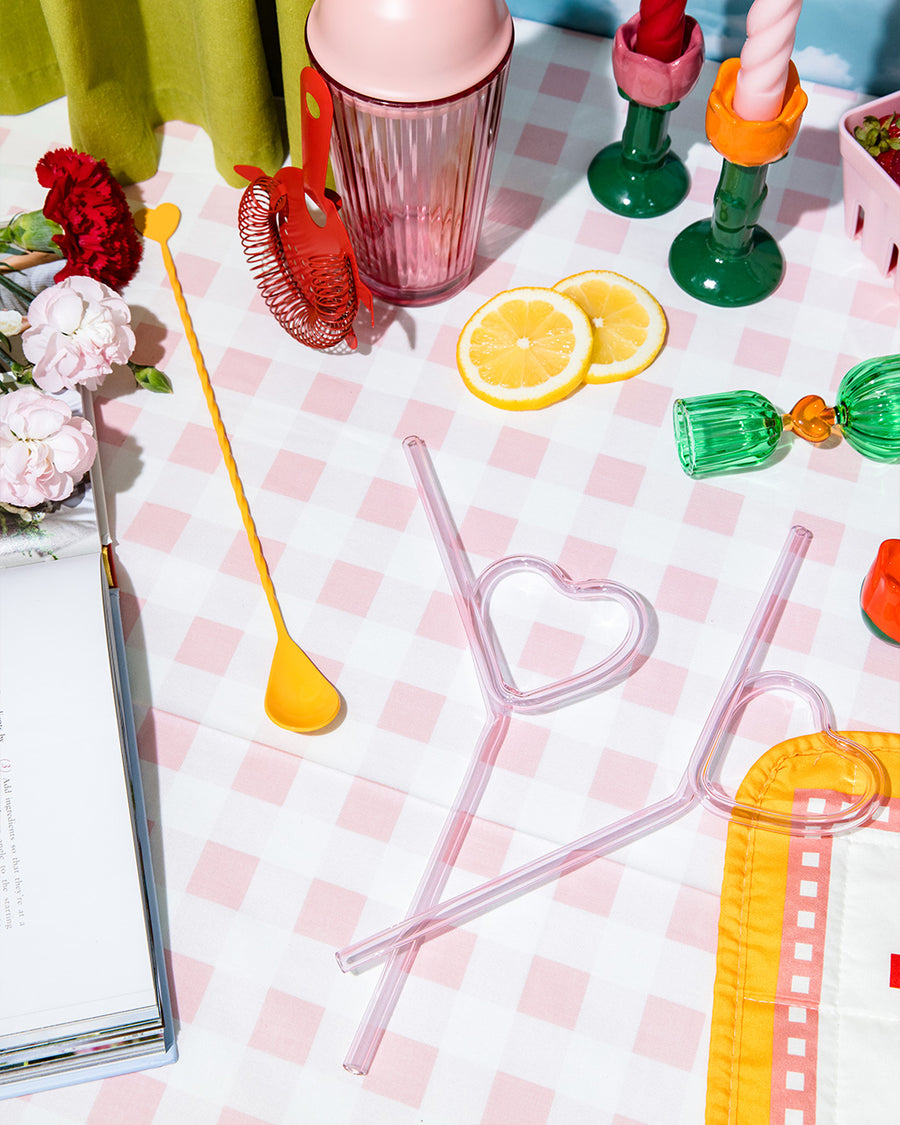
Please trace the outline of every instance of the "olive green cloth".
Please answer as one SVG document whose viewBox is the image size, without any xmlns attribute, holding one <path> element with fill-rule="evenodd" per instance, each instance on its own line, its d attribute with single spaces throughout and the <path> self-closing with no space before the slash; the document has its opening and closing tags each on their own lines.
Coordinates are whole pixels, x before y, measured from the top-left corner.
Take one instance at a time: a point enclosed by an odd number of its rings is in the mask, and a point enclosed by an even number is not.
<svg viewBox="0 0 900 1125">
<path fill-rule="evenodd" d="M 3 0 L 0 39 L 0 113 L 20 114 L 65 95 L 73 147 L 107 161 L 114 175 L 125 183 L 147 179 L 157 170 L 160 141 L 154 130 L 164 122 L 176 120 L 202 126 L 212 141 L 217 169 L 228 183 L 238 187 L 245 182 L 232 171 L 235 164 L 254 164 L 273 174 L 290 153 L 293 162 L 300 165 L 299 86 L 301 69 L 307 62 L 303 29 L 312 0 L 273 0 L 278 32 L 267 26 L 265 43 L 256 0 Z M 274 94 L 266 61 L 267 47 L 270 58 L 280 59 L 284 100 Z"/>
</svg>

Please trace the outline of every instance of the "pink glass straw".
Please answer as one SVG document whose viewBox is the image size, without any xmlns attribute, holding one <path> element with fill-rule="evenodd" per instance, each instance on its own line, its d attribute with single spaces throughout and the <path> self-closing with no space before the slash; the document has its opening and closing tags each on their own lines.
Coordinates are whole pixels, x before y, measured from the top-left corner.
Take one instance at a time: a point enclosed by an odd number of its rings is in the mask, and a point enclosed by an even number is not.
<svg viewBox="0 0 900 1125">
<path fill-rule="evenodd" d="M 775 622 L 812 537 L 807 529 L 795 525 L 790 532 L 676 791 L 666 798 L 481 885 L 445 901 L 338 952 L 337 959 L 343 971 L 359 971 L 404 948 L 431 939 L 506 902 L 639 839 L 681 817 L 697 800 L 721 816 L 736 814 L 752 825 L 800 835 L 823 835 L 851 829 L 867 821 L 882 801 L 887 788 L 883 765 L 867 749 L 835 733 L 831 710 L 819 689 L 799 676 L 778 672 L 750 673 L 751 667 Z M 730 801 L 709 779 L 721 751 L 723 738 L 734 715 L 753 697 L 769 690 L 788 690 L 808 701 L 816 725 L 843 751 L 854 758 L 868 776 L 867 791 L 837 814 L 784 814 Z"/>
<path fill-rule="evenodd" d="M 470 764 L 428 862 L 408 912 L 408 917 L 430 911 L 440 898 L 473 819 L 514 712 L 538 712 L 560 707 L 612 683 L 634 661 L 648 629 L 647 611 L 641 599 L 628 588 L 607 580 L 568 584 L 582 594 L 615 602 L 624 607 L 628 620 L 625 637 L 606 659 L 583 672 L 524 693 L 507 683 L 490 625 L 488 603 L 491 590 L 503 576 L 522 571 L 538 572 L 553 580 L 568 579 L 558 567 L 533 556 L 516 556 L 493 563 L 475 579 L 423 440 L 415 436 L 404 439 L 405 451 L 466 632 L 487 714 Z M 343 1065 L 350 1073 L 367 1074 L 422 943 L 414 940 L 391 952 Z"/>
</svg>

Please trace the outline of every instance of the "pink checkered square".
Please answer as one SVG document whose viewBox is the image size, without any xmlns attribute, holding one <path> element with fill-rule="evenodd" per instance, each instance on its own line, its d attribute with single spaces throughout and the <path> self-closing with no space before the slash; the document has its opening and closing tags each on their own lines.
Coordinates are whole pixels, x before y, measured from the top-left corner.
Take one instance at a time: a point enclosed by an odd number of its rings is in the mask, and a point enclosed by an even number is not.
<svg viewBox="0 0 900 1125">
<path fill-rule="evenodd" d="M 439 940 L 426 942 L 420 947 L 413 969 L 413 974 L 458 992 L 461 987 L 477 940 L 476 935 L 462 927 L 442 936 Z"/>
<path fill-rule="evenodd" d="M 214 966 L 174 951 L 167 953 L 167 960 L 170 976 L 173 982 L 173 1005 L 176 1016 L 180 1022 L 189 1023 L 195 1019 L 210 980 L 214 972 Z"/>
<path fill-rule="evenodd" d="M 842 441 L 835 447 L 827 449 L 816 448 L 811 450 L 809 456 L 809 467 L 811 471 L 819 473 L 826 477 L 853 482 L 858 480 L 864 463 L 863 459 L 847 443 Z"/>
<path fill-rule="evenodd" d="M 854 318 L 895 328 L 897 323 L 897 304 L 895 292 L 887 282 L 875 283 L 860 281 L 854 286 L 850 310 L 850 315 Z"/>
<path fill-rule="evenodd" d="M 548 680 L 561 679 L 570 675 L 575 671 L 578 657 L 584 645 L 583 636 L 536 621 L 530 630 L 520 658 L 520 663 L 523 668 L 546 676 Z"/>
<path fill-rule="evenodd" d="M 200 298 L 205 296 L 219 269 L 219 263 L 203 257 L 181 251 L 175 255 L 175 260 L 178 277 L 185 294 L 191 296 Z"/>
<path fill-rule="evenodd" d="M 524 230 L 530 229 L 535 223 L 544 204 L 542 196 L 506 187 L 499 187 L 489 201 L 487 209 L 487 218 L 492 222 Z"/>
<path fill-rule="evenodd" d="M 264 489 L 304 502 L 309 500 L 325 467 L 325 462 L 286 450 L 281 450 L 277 455 L 263 483 Z"/>
<path fill-rule="evenodd" d="M 493 559 L 501 558 L 506 555 L 517 523 L 514 518 L 475 507 L 469 507 L 460 527 L 461 536 L 469 552 Z"/>
<path fill-rule="evenodd" d="M 656 769 L 655 764 L 609 748 L 604 748 L 601 753 L 597 770 L 589 791 L 591 798 L 623 809 L 634 810 L 642 807 L 646 804 Z"/>
<path fill-rule="evenodd" d="M 139 756 L 144 760 L 177 771 L 181 767 L 196 736 L 199 724 L 191 720 L 175 716 L 161 710 L 149 709 L 137 733 L 137 741 Z"/>
<path fill-rule="evenodd" d="M 497 759 L 497 765 L 515 774 L 527 777 L 535 777 L 549 739 L 549 730 L 531 722 L 514 720 L 509 727 Z"/>
<path fill-rule="evenodd" d="M 221 461 L 221 454 L 214 430 L 207 426 L 202 426 L 189 422 L 184 429 L 169 457 L 172 462 L 209 473 L 213 472 Z"/>
<path fill-rule="evenodd" d="M 559 879 L 554 892 L 554 898 L 558 901 L 578 909 L 602 916 L 609 916 L 612 908 L 621 879 L 623 868 L 615 862 L 601 859 L 589 863 Z"/>
<path fill-rule="evenodd" d="M 377 725 L 381 729 L 426 743 L 430 740 L 446 698 L 437 693 L 399 681 L 393 685 Z"/>
<path fill-rule="evenodd" d="M 294 756 L 275 752 L 271 748 L 259 743 L 251 743 L 238 770 L 233 783 L 234 790 L 256 799 L 265 801 L 273 805 L 283 806 L 299 771 L 301 759 Z"/>
<path fill-rule="evenodd" d="M 736 355 L 737 363 L 752 370 L 778 376 L 782 375 L 789 347 L 789 340 L 783 337 L 748 327 L 742 332 Z"/>
<path fill-rule="evenodd" d="M 172 550 L 188 522 L 189 516 L 184 512 L 165 506 L 149 502 L 145 502 L 124 534 L 124 538 L 166 552 Z"/>
<path fill-rule="evenodd" d="M 706 620 L 717 586 L 716 580 L 678 567 L 670 566 L 666 568 L 654 605 L 659 609 L 693 621 L 702 622 Z"/>
<path fill-rule="evenodd" d="M 364 1088 L 368 1091 L 402 1104 L 416 1108 L 420 1106 L 425 1095 L 438 1055 L 436 1048 L 387 1031 L 379 1049 L 378 1063 L 364 1080 Z"/>
<path fill-rule="evenodd" d="M 444 441 L 454 418 L 454 413 L 446 408 L 413 400 L 407 404 L 402 413 L 400 422 L 394 432 L 397 439 L 401 441 L 408 436 L 418 436 L 425 440 L 430 449 L 439 449 Z M 455 351 L 451 350 L 451 362 Z"/>
<path fill-rule="evenodd" d="M 777 217 L 778 222 L 793 227 L 821 232 L 824 228 L 826 216 L 830 202 L 828 198 L 785 188 Z"/>
<path fill-rule="evenodd" d="M 797 510 L 794 516 L 793 523 L 806 527 L 812 532 L 814 537 L 809 550 L 809 557 L 826 566 L 833 566 L 838 558 L 845 531 L 845 525 L 802 510 Z"/>
<path fill-rule="evenodd" d="M 717 947 L 717 933 L 720 903 L 716 896 L 689 886 L 683 886 L 679 888 L 666 933 L 666 937 L 714 954 Z"/>
<path fill-rule="evenodd" d="M 320 879 L 313 879 L 308 890 L 294 928 L 296 932 L 316 940 L 337 947 L 345 945 L 352 939 L 366 901 L 365 896 L 348 889 Z"/>
<path fill-rule="evenodd" d="M 585 216 L 579 228 L 576 240 L 580 246 L 614 255 L 621 254 L 629 229 L 629 222 L 625 219 L 605 212 L 590 211 Z"/>
<path fill-rule="evenodd" d="M 250 1115 L 226 1106 L 224 1108 L 216 1121 L 215 1125 L 270 1125 L 269 1121 Z"/>
<path fill-rule="evenodd" d="M 259 858 L 210 840 L 204 847 L 187 886 L 188 892 L 234 910 L 240 909 L 259 862 Z"/>
<path fill-rule="evenodd" d="M 633 1048 L 636 1053 L 688 1072 L 693 1066 L 703 1029 L 705 1017 L 703 1013 L 664 998 L 650 996 L 647 1000 Z"/>
<path fill-rule="evenodd" d="M 777 290 L 779 297 L 785 300 L 802 303 L 810 281 L 811 271 L 809 266 L 794 261 L 787 264 L 784 276 Z"/>
<path fill-rule="evenodd" d="M 199 213 L 201 218 L 223 224 L 231 230 L 236 225 L 238 207 L 240 202 L 240 194 L 234 189 L 221 184 L 211 186 L 208 196 Z"/>
<path fill-rule="evenodd" d="M 572 1030 L 576 1026 L 590 978 L 588 973 L 543 957 L 534 957 L 518 1005 L 519 1011 L 543 1020 Z"/>
<path fill-rule="evenodd" d="M 549 1117 L 554 1099 L 554 1090 L 503 1072 L 497 1072 L 480 1124 L 482 1125 L 545 1125 Z"/>
<path fill-rule="evenodd" d="M 362 390 L 361 386 L 350 381 L 323 374 L 319 374 L 315 377 L 303 402 L 303 410 L 309 413 L 341 422 L 347 421 Z"/>
<path fill-rule="evenodd" d="M 230 626 L 201 617 L 196 617 L 191 623 L 175 658 L 178 662 L 221 676 L 226 672 L 243 635 L 241 631 Z"/>
<path fill-rule="evenodd" d="M 324 1014 L 324 1008 L 276 989 L 269 989 L 257 1023 L 249 1041 L 250 1046 L 276 1057 L 297 1064 L 305 1063 Z"/>
<path fill-rule="evenodd" d="M 625 685 L 623 693 L 624 698 L 665 714 L 674 714 L 678 707 L 687 673 L 685 669 L 665 661 L 650 659 L 637 673 L 629 678 Z"/>
<path fill-rule="evenodd" d="M 333 564 L 318 596 L 319 603 L 343 610 L 360 617 L 367 615 L 383 579 L 383 575 L 377 571 L 347 563 L 338 561 Z"/>
<path fill-rule="evenodd" d="M 222 573 L 254 583 L 259 581 L 256 565 L 245 533 L 241 531 L 236 534 L 220 565 L 220 569 Z M 273 539 L 260 537 L 263 553 L 270 570 L 274 572 L 285 550 L 285 543 Z"/>
<path fill-rule="evenodd" d="M 668 324 L 665 347 L 685 351 L 690 346 L 697 323 L 697 314 L 686 310 L 674 308 L 665 309 Z"/>
<path fill-rule="evenodd" d="M 146 1074 L 130 1074 L 107 1080 L 100 1084 L 97 1095 L 91 1108 L 89 1118 L 90 1125 L 120 1125 L 127 1121 L 129 1125 L 151 1125 L 166 1088 L 163 1082 Z"/>
<path fill-rule="evenodd" d="M 720 172 L 701 167 L 691 171 L 691 183 L 688 198 L 693 201 L 703 203 L 712 203 Z"/>
<path fill-rule="evenodd" d="M 840 162 L 840 149 L 837 131 L 833 129 L 829 130 L 817 128 L 801 128 L 798 136 L 792 147 L 792 156 L 806 158 L 822 164 L 837 166 Z"/>
<path fill-rule="evenodd" d="M 591 496 L 628 506 L 633 506 L 646 472 L 644 466 L 601 454 L 597 458 L 584 490 Z"/>
<path fill-rule="evenodd" d="M 536 478 L 549 445 L 548 439 L 539 435 L 532 435 L 505 425 L 500 431 L 499 435 L 489 458 L 489 463 L 495 467 L 508 470 L 529 478 Z"/>
<path fill-rule="evenodd" d="M 427 357 L 428 361 L 456 371 L 456 348 L 462 325 L 456 326 L 443 324 L 439 327 L 436 333 Z M 410 430 L 409 433 L 416 433 L 427 440 L 427 433 L 423 431 Z M 464 386 L 460 381 L 459 386 Z M 401 436 L 407 436 L 406 432 Z"/>
<path fill-rule="evenodd" d="M 468 643 L 463 625 L 451 595 L 436 591 L 431 596 L 417 628 L 416 634 L 459 649 L 465 648 Z"/>
<path fill-rule="evenodd" d="M 515 150 L 515 155 L 532 159 L 544 163 L 554 165 L 558 163 L 567 138 L 566 133 L 558 130 L 530 123 L 526 123 L 523 127 L 521 135 Z"/>
<path fill-rule="evenodd" d="M 821 611 L 817 608 L 803 605 L 792 598 L 785 606 L 778 632 L 779 642 L 791 650 L 804 654 L 809 654 L 813 651 L 815 639 L 821 617 Z"/>
<path fill-rule="evenodd" d="M 590 72 L 585 70 L 554 63 L 549 63 L 540 87 L 540 93 L 574 102 L 579 102 L 583 95 L 590 77 Z"/>
<path fill-rule="evenodd" d="M 214 373 L 213 380 L 216 386 L 244 393 L 252 396 L 256 393 L 271 365 L 270 359 L 229 347 L 225 352 Z"/>
<path fill-rule="evenodd" d="M 415 488 L 376 478 L 372 482 L 357 513 L 358 518 L 398 531 L 404 531 L 411 515 L 418 501 Z"/>
<path fill-rule="evenodd" d="M 513 834 L 511 829 L 476 817 L 472 821 L 456 862 L 457 867 L 486 879 L 498 875 L 504 868 Z"/>
<path fill-rule="evenodd" d="M 366 837 L 385 842 L 390 839 L 403 808 L 405 796 L 396 790 L 361 779 L 354 778 L 337 819 L 338 826 Z"/>
<path fill-rule="evenodd" d="M 559 565 L 574 579 L 596 579 L 608 576 L 612 568 L 616 554 L 615 548 L 571 536 L 566 539 L 559 557 Z"/>
<path fill-rule="evenodd" d="M 672 399 L 672 393 L 670 389 L 644 379 L 636 379 L 625 383 L 615 407 L 616 415 L 657 427 L 668 421 Z"/>
<path fill-rule="evenodd" d="M 684 516 L 685 523 L 719 533 L 730 537 L 734 535 L 743 502 L 743 497 L 707 483 L 695 483 Z"/>
<path fill-rule="evenodd" d="M 98 393 L 95 397 L 95 414 L 98 438 L 101 443 L 115 447 L 120 447 L 128 436 L 141 413 L 139 409 L 118 398 L 102 398 Z"/>
</svg>

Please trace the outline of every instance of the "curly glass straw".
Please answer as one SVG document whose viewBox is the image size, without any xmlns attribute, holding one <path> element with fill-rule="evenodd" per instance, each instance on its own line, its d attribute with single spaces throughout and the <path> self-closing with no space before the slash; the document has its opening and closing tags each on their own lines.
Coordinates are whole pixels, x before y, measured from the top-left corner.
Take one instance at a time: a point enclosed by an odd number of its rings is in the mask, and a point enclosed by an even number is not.
<svg viewBox="0 0 900 1125">
<path fill-rule="evenodd" d="M 507 684 L 489 621 L 487 604 L 492 587 L 511 571 L 535 571 L 558 577 L 563 573 L 544 560 L 524 555 L 496 562 L 475 579 L 423 441 L 415 436 L 404 439 L 404 449 L 465 629 L 486 709 L 485 721 L 468 768 L 428 862 L 409 909 L 409 917 L 431 909 L 438 902 L 472 822 L 514 712 L 548 711 L 612 683 L 635 658 L 649 627 L 645 605 L 628 587 L 607 581 L 589 583 L 591 595 L 615 601 L 625 609 L 628 622 L 624 638 L 605 660 L 584 672 L 524 693 Z M 343 1064 L 350 1073 L 364 1076 L 369 1070 L 422 943 L 415 940 L 391 952 Z"/>
<path fill-rule="evenodd" d="M 635 841 L 683 816 L 697 800 L 719 815 L 737 815 L 747 823 L 797 835 L 823 835 L 848 830 L 866 822 L 881 802 L 886 780 L 882 765 L 868 750 L 834 732 L 834 720 L 822 693 L 805 679 L 784 673 L 750 674 L 751 667 L 775 623 L 812 536 L 807 529 L 795 525 L 790 532 L 676 791 L 666 798 L 481 885 L 445 901 L 338 952 L 337 959 L 342 970 L 359 971 L 414 943 L 419 944 Z M 730 801 L 708 779 L 722 751 L 723 738 L 734 715 L 752 696 L 775 689 L 790 690 L 808 701 L 815 720 L 837 748 L 849 754 L 868 776 L 864 794 L 837 814 L 784 814 Z"/>
</svg>

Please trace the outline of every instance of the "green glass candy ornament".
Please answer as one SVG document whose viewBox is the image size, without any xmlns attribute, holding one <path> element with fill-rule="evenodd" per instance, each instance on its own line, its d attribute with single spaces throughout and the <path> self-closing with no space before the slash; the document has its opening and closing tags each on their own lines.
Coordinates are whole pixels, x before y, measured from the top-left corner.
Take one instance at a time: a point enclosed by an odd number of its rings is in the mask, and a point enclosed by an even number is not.
<svg viewBox="0 0 900 1125">
<path fill-rule="evenodd" d="M 765 396 L 753 391 L 743 390 L 679 399 L 674 403 L 673 418 L 678 458 L 686 473 L 692 477 L 755 468 L 766 462 L 777 449 L 783 432 L 789 431 L 815 444 L 825 441 L 838 426 L 849 445 L 866 458 L 881 462 L 900 461 L 900 354 L 869 359 L 853 367 L 840 382 L 835 406 L 829 408 L 818 394 L 803 396 L 788 414 L 782 414 Z"/>
</svg>

